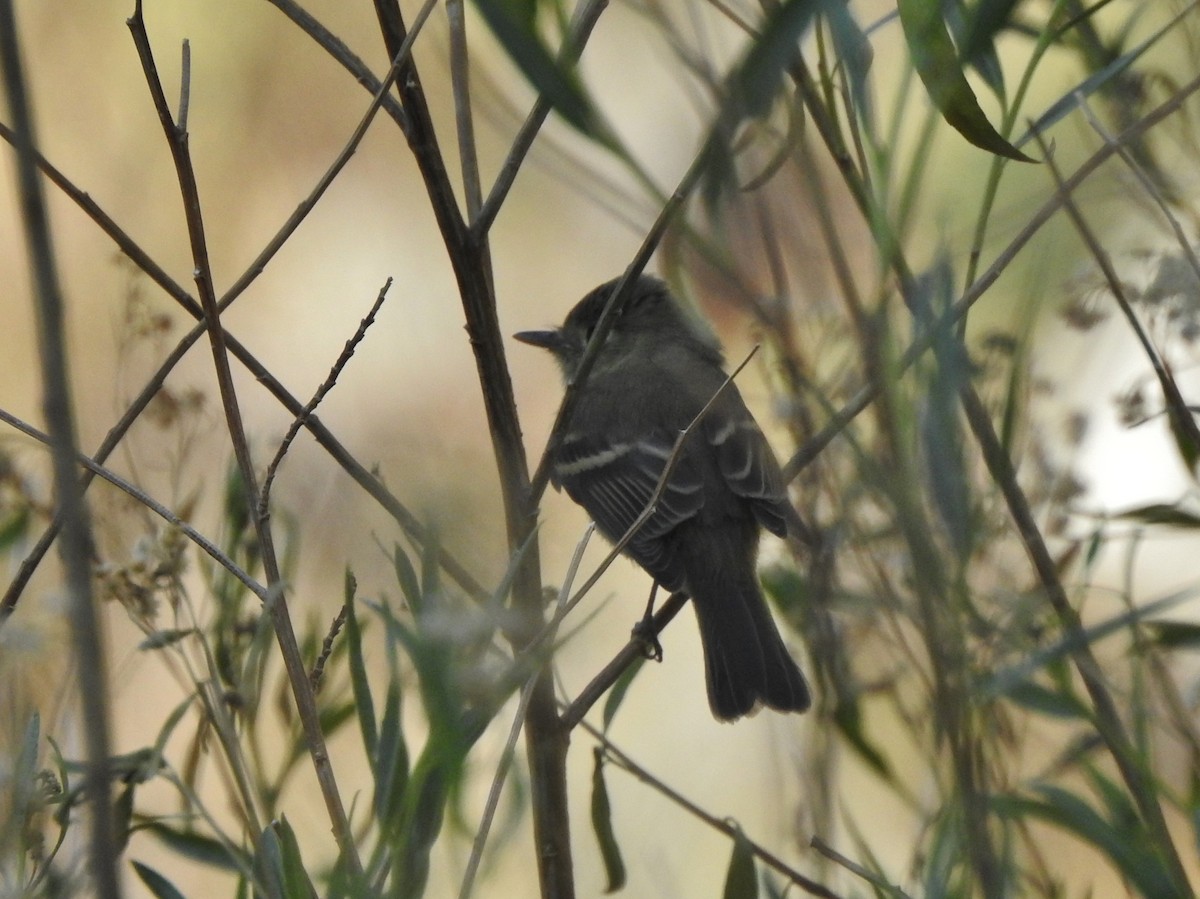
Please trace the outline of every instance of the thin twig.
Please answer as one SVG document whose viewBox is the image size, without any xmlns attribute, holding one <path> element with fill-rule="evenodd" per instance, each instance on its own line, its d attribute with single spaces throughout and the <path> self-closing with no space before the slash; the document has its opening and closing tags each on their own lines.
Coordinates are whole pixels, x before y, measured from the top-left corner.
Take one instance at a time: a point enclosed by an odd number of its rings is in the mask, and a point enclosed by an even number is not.
<svg viewBox="0 0 1200 899">
<path fill-rule="evenodd" d="M 474 359 L 503 500 L 506 534 L 510 552 L 525 545 L 535 526 L 534 504 L 530 502 L 528 464 L 497 311 L 488 239 L 471 234 L 458 207 L 418 70 L 411 60 L 402 69 L 396 85 L 411 125 L 404 135 L 416 162 L 456 280 L 469 343 Z M 531 807 L 539 882 L 544 899 L 573 899 L 574 885 L 566 763 L 569 737 L 558 725 L 553 680 L 544 668 L 533 684 L 525 728 Z M 544 621 L 539 550 L 534 542 L 522 555 L 513 578 L 512 603 L 517 623 L 506 636 L 516 652 Z M 375 0 L 375 8 L 385 46 L 392 57 L 408 30 L 398 0 Z"/>
<path fill-rule="evenodd" d="M 134 14 L 128 22 L 151 95 L 172 156 L 182 196 L 196 283 L 208 326 L 208 334 L 226 422 L 243 485 L 248 510 L 252 515 L 272 601 L 265 603 L 272 622 L 313 765 L 342 859 L 352 876 L 361 874 L 361 863 L 338 788 L 321 727 L 316 703 L 301 655 L 282 588 L 283 581 L 269 520 L 253 514 L 258 496 L 257 479 L 229 362 L 229 355 L 214 287 L 198 188 L 190 156 L 188 136 L 171 118 L 144 24 L 141 0 L 136 1 Z"/>
<path fill-rule="evenodd" d="M 346 606 L 344 603 L 333 619 L 322 643 L 322 647 L 314 663 L 310 676 L 310 682 L 314 693 L 319 691 L 326 663 L 333 650 L 336 639 L 344 624 L 347 616 Z"/>
<path fill-rule="evenodd" d="M 91 571 L 92 539 L 86 505 L 74 470 L 77 439 L 72 408 L 63 322 L 63 299 L 43 189 L 36 170 L 34 121 L 25 79 L 12 0 L 0 0 L 0 72 L 16 132 L 17 186 L 38 327 L 39 357 L 43 387 L 43 408 L 50 435 L 57 503 L 63 524 L 60 551 L 65 569 L 86 756 L 84 789 L 90 803 L 88 857 L 93 889 L 101 899 L 118 899 L 121 893 L 116 863 L 120 850 L 110 795 L 110 754 L 108 679 L 103 632 L 93 599 Z"/>
<path fill-rule="evenodd" d="M 257 514 L 261 517 L 269 514 L 271 490 L 277 471 L 299 431 L 305 426 L 317 407 L 336 383 L 339 376 L 352 357 L 358 345 L 363 339 L 368 328 L 372 325 L 392 283 L 390 276 L 379 292 L 367 315 L 361 321 L 354 335 L 348 340 L 328 375 L 302 410 L 295 416 L 276 453 L 267 468 L 259 501 Z"/>
<path fill-rule="evenodd" d="M 810 845 L 817 851 L 837 864 L 866 881 L 874 888 L 899 899 L 909 899 L 908 894 L 879 875 L 857 863 L 835 850 L 821 838 L 814 835 L 810 841 Z"/>
<path fill-rule="evenodd" d="M 579 725 L 588 712 L 620 678 L 631 664 L 638 659 L 645 657 L 646 635 L 639 633 L 634 635 L 601 670 L 584 687 L 562 712 L 560 717 L 563 728 L 572 729 Z M 677 592 L 670 595 L 654 614 L 649 631 L 649 636 L 658 636 L 691 598 L 686 593 Z"/>
<path fill-rule="evenodd" d="M 465 871 L 459 893 L 459 899 L 468 899 L 473 889 L 474 882 L 499 801 L 501 791 L 515 753 L 515 745 L 524 724 L 529 704 L 537 679 L 536 675 L 528 677 L 523 687 L 508 738 L 490 788 L 483 814 L 472 845 L 472 849 Z M 558 597 L 558 608 L 562 607 L 565 603 L 595 525 L 589 527 L 575 549 Z"/>
<path fill-rule="evenodd" d="M 141 489 L 91 457 L 77 451 L 74 455 L 74 462 L 92 474 L 120 489 L 142 506 L 154 513 L 182 533 L 221 567 L 225 569 L 263 601 L 268 599 L 268 590 L 195 528 Z M 0 420 L 29 437 L 47 446 L 52 446 L 51 437 L 23 420 L 0 408 Z"/>
<path fill-rule="evenodd" d="M 551 109 L 551 103 L 544 97 L 539 96 L 513 142 L 479 215 L 472 219 L 472 235 L 477 240 L 482 239 L 489 231 L 540 129 Z M 577 9 L 557 62 L 565 70 L 579 58 L 600 16 L 608 6 L 609 0 L 585 0 Z"/>
<path fill-rule="evenodd" d="M 718 817 L 703 809 L 656 777 L 615 746 L 604 733 L 585 721 L 580 721 L 581 727 L 603 746 L 606 755 L 612 762 L 710 827 L 733 839 L 738 836 L 739 829 L 727 819 Z M 803 875 L 760 844 L 750 839 L 742 832 L 742 838 L 746 840 L 754 856 L 808 894 L 826 899 L 840 899 L 839 895 L 827 887 Z"/>
<path fill-rule="evenodd" d="M 315 42 L 333 59 L 343 66 L 369 93 L 376 94 L 381 93 L 382 82 L 374 76 L 367 65 L 339 38 L 327 29 L 314 17 L 293 0 L 267 0 Z M 408 118 L 401 104 L 384 90 L 382 108 L 405 133 L 409 129 Z M 413 35 L 419 31 L 414 22 Z"/>
<path fill-rule="evenodd" d="M 190 107 L 191 65 L 191 53 L 189 40 L 185 38 L 182 42 L 180 88 L 180 99 L 177 117 L 178 126 L 181 131 L 187 132 Z"/>
<path fill-rule="evenodd" d="M 459 153 L 468 221 L 473 221 L 478 217 L 482 203 L 482 192 L 471 103 L 469 53 L 466 32 L 466 20 L 463 0 L 447 0 L 446 9 L 450 34 L 450 67 L 455 110 Z"/>
</svg>

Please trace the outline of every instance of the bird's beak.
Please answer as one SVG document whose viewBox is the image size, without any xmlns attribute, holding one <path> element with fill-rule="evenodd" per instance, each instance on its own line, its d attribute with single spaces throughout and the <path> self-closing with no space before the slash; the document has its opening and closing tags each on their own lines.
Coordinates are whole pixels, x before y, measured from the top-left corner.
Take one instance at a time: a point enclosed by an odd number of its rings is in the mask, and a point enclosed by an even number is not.
<svg viewBox="0 0 1200 899">
<path fill-rule="evenodd" d="M 561 331 L 556 330 L 535 330 L 519 332 L 513 335 L 514 339 L 524 343 L 553 351 L 562 345 Z"/>
</svg>

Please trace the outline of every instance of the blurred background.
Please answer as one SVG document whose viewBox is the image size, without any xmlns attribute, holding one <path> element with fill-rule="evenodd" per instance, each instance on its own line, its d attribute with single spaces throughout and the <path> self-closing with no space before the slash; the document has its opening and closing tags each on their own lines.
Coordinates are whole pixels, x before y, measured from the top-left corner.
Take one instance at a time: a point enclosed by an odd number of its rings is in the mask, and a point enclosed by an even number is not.
<svg viewBox="0 0 1200 899">
<path fill-rule="evenodd" d="M 414 160 L 395 124 L 381 115 L 332 187 L 222 321 L 302 401 L 317 388 L 388 278 L 394 280 L 376 321 L 317 413 L 322 422 L 394 491 L 483 585 L 497 584 L 509 559 L 492 449 L 453 275 Z M 605 11 L 582 59 L 582 79 L 636 167 L 551 116 L 490 232 L 502 333 L 557 324 L 580 296 L 623 270 L 705 137 L 718 76 L 740 58 L 747 38 L 719 5 L 631 0 Z M 846 851 L 870 845 L 874 864 L 905 885 L 928 833 L 919 807 L 938 790 L 897 704 L 868 714 L 870 743 L 887 749 L 888 778 L 851 751 L 825 770 L 835 828 L 813 810 L 811 774 L 828 719 L 764 713 L 729 726 L 710 718 L 694 621 L 687 611 L 664 634 L 665 662 L 642 670 L 609 734 L 620 748 L 670 786 L 804 870 L 823 864 L 807 844 L 814 832 Z M 1131 430 L 1147 366 L 1127 328 L 1097 310 L 1103 290 L 1075 231 L 1060 215 L 1007 268 L 970 318 L 973 347 L 1017 346 L 1025 408 L 1021 454 L 1044 488 L 1041 522 L 1064 550 L 1095 534 L 1112 513 L 1184 498 L 1194 485 L 1161 416 Z M 739 384 L 783 460 L 830 412 L 810 395 L 803 416 L 781 388 L 783 362 L 805 357 L 828 398 L 848 397 L 857 385 L 856 344 L 817 218 L 825 213 L 839 231 L 845 259 L 870 305 L 887 290 L 876 239 L 839 184 L 827 154 L 814 150 L 775 159 L 765 138 L 753 155 L 765 185 L 689 211 L 652 264 L 708 316 L 734 364 L 758 341 L 769 345 Z M 218 294 L 237 279 L 340 152 L 369 103 L 370 95 L 268 2 L 149 0 L 144 16 L 169 101 L 177 103 L 183 41 L 190 45 L 190 135 Z M 126 25 L 132 4 L 95 0 L 26 1 L 16 4 L 41 153 L 190 292 L 192 265 L 174 171 Z M 192 322 L 66 196 L 47 189 L 67 307 L 70 363 L 81 446 L 91 452 Z M 935 130 L 889 3 L 853 3 L 854 17 L 870 35 L 874 100 L 895 129 L 887 170 L 920 169 L 900 230 L 910 260 L 922 274 L 943 268 L 960 291 L 994 159 L 945 127 Z M 393 521 L 302 432 L 281 468 L 273 493 L 296 618 L 322 634 L 342 603 L 344 570 L 353 569 L 363 598 L 398 594 L 389 547 L 402 538 Z M 207 534 L 221 533 L 231 456 L 206 341 L 197 342 L 109 463 Z M 729 862 L 730 842 L 630 776 L 611 776 L 608 789 L 634 896 L 716 896 Z M 0 633 L 3 730 L 16 736 L 35 707 L 68 756 L 78 752 L 59 571 L 52 552 Z M 37 345 L 10 146 L 0 156 L 0 404 L 14 416 L 41 424 Z M 120 604 L 106 603 L 103 622 L 112 662 L 115 752 L 143 748 L 185 695 Z M 1119 164 L 1110 163 L 1076 194 L 1130 282 L 1165 290 L 1174 237 Z M 618 560 L 569 624 L 555 663 L 565 696 L 574 696 L 625 642 L 650 587 L 645 575 Z M 1079 578 L 1080 588 L 1155 598 L 1196 586 L 1189 530 L 1125 540 L 1145 522 L 1134 519 Z M 469 8 L 476 138 L 486 193 L 535 94 Z M 485 792 L 503 747 L 506 724 L 484 735 L 472 759 L 461 808 L 433 853 L 428 896 L 455 895 Z M 536 887 L 522 763 L 516 763 L 484 865 L 486 888 L 533 896 Z M 27 438 L 1 434 L 8 501 L 27 521 L 5 539 L 14 570 L 52 504 L 46 453 Z M 532 468 L 540 457 L 563 389 L 550 357 L 511 342 L 506 348 Z M 980 247 L 985 268 L 1054 190 L 1044 166 L 1009 164 Z M 115 490 L 99 483 L 89 490 L 101 562 L 118 568 L 133 562 L 158 524 Z M 870 575 L 840 571 L 833 615 L 848 603 L 843 635 L 863 683 L 903 681 L 903 655 L 854 638 L 873 598 Z M 414 51 L 444 151 L 459 184 L 444 10 L 435 9 Z M 587 824 L 593 756 L 582 732 L 571 747 L 573 838 L 579 895 L 601 893 L 605 876 Z M 370 5 L 312 0 L 305 7 L 380 76 L 388 65 Z M 1145 99 L 1195 77 L 1193 14 L 1137 61 Z M 539 537 L 546 583 L 559 584 L 588 520 L 566 497 L 547 492 Z M 334 856 L 310 769 L 301 763 L 282 802 L 307 858 L 320 865 Z M 243 369 L 234 371 L 254 453 L 265 467 L 292 419 Z M 187 895 L 232 882 L 136 833 L 126 854 L 167 872 Z M 797 482 L 802 506 L 842 546 L 867 544 L 861 523 L 841 525 L 830 475 L 807 473 Z M 1091 70 L 1065 50 L 1039 67 L 1019 122 L 1040 115 Z M 1190 6 L 1168 2 L 1134 16 L 1132 3 L 1113 2 L 1094 22 L 1131 48 Z M 1052 124 L 1057 162 L 1067 173 L 1104 143 L 1079 110 Z M 1033 584 L 1018 543 L 998 538 L 987 554 L 988 586 L 1021 594 Z M 1186 122 L 1157 144 L 1159 165 L 1179 176 L 1174 203 L 1187 209 L 1195 177 Z M 361 745 L 344 732 L 330 746 L 347 804 L 371 790 Z M 1071 876 L 1096 850 L 1064 837 L 1055 864 L 1067 882 L 1110 892 L 1120 878 L 1092 871 Z M 995 44 L 1011 86 L 1031 53 L 1032 39 L 1015 28 Z M 1162 312 L 1155 338 L 1177 347 L 1180 378 L 1188 378 L 1186 315 Z M 845 472 L 872 451 L 870 437 L 833 442 L 820 464 Z M 1061 749 L 1052 722 L 1042 722 L 1023 762 L 1034 768 Z M 140 812 L 170 815 L 174 794 L 151 783 L 137 794 Z M 816 144 L 813 123 L 773 115 L 769 126 Z M 1172 657 L 1185 704 L 1196 702 L 1193 661 Z M 764 562 L 795 568 L 782 545 L 766 545 Z M 1030 21 L 1046 18 L 1051 4 L 1017 3 Z M 221 780 L 212 770 L 197 781 L 218 796 Z M 798 659 L 814 671 L 803 642 L 791 632 Z M 583 570 L 608 550 L 594 539 Z M 1186 270 L 1174 295 L 1194 297 Z M 1190 771 L 1181 749 L 1167 770 Z M 183 728 L 167 751 L 187 752 Z M 195 559 L 185 577 L 203 581 Z M 777 337 L 792 334 L 795 356 Z"/>
</svg>

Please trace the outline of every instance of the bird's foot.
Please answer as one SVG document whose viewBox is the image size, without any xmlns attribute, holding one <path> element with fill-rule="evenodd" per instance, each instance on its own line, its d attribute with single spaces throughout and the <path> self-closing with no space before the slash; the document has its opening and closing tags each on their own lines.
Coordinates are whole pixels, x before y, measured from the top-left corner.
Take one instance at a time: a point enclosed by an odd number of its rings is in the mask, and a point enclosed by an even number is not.
<svg viewBox="0 0 1200 899">
<path fill-rule="evenodd" d="M 648 602 L 642 619 L 635 624 L 631 633 L 632 637 L 638 640 L 641 644 L 644 657 L 660 663 L 663 658 L 663 649 L 658 638 L 657 628 L 654 621 L 654 604 L 658 585 L 655 583 L 652 588 Z"/>
</svg>

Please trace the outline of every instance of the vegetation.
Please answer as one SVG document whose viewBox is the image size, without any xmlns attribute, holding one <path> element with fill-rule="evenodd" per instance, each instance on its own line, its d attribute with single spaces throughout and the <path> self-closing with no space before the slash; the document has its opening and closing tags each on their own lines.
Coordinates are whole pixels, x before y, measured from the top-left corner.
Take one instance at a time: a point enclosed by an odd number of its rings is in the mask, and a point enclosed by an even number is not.
<svg viewBox="0 0 1200 899">
<path fill-rule="evenodd" d="M 461 897 L 484 894 L 496 855 L 526 852 L 524 895 L 592 894 L 575 863 L 586 852 L 601 858 L 607 890 L 649 895 L 652 881 L 627 881 L 628 840 L 614 779 L 729 837 L 724 896 L 1191 896 L 1200 818 L 1199 697 L 1185 658 L 1200 638 L 1186 611 L 1196 586 L 1149 595 L 1140 578 L 1143 547 L 1167 531 L 1194 539 L 1200 513 L 1157 497 L 1109 510 L 1075 464 L 1104 417 L 1170 436 L 1162 455 L 1126 466 L 1175 465 L 1194 478 L 1200 438 L 1182 375 L 1200 332 L 1200 277 L 1193 196 L 1196 3 L 898 0 L 897 8 L 834 1 L 627 3 L 695 113 L 697 141 L 670 184 L 613 113 L 615 85 L 588 67 L 588 43 L 609 4 L 449 0 L 410 8 L 375 0 L 380 65 L 363 62 L 320 18 L 291 0 L 271 0 L 273 42 L 311 41 L 325 53 L 326 77 L 361 84 L 361 118 L 336 160 L 235 280 L 213 266 L 210 237 L 235 223 L 208 219 L 188 128 L 193 84 L 187 46 L 178 83 L 168 83 L 145 21 L 161 11 L 136 2 L 129 31 L 178 186 L 195 284 L 187 286 L 34 139 L 66 124 L 36 119 L 20 64 L 42 49 L 0 0 L 0 46 L 15 183 L 39 324 L 44 433 L 0 398 L 0 415 L 13 436 L 0 467 L 0 544 L 12 574 L 0 604 L 0 680 L 7 684 L 0 893 L 26 896 L 115 895 L 133 878 L 158 898 L 185 895 L 198 867 L 239 896 L 420 896 L 452 883 Z M 784 465 L 811 539 L 790 541 L 763 569 L 764 584 L 812 672 L 818 700 L 778 776 L 799 787 L 803 809 L 782 815 L 783 841 L 749 831 L 640 763 L 616 735 L 644 649 L 633 639 L 576 692 L 555 681 L 555 660 L 587 636 L 595 576 L 579 560 L 561 572 L 543 564 L 538 524 L 548 467 L 526 453 L 498 308 L 507 261 L 492 238 L 516 178 L 544 158 L 568 159 L 571 180 L 639 233 L 630 278 L 658 254 L 658 269 L 682 295 L 724 323 L 751 328 L 764 349 L 755 363 L 793 450 Z M 502 514 L 482 525 L 507 545 L 502 573 L 483 573 L 467 533 L 444 534 L 411 509 L 415 478 L 384 469 L 314 413 L 352 367 L 393 287 L 390 279 L 312 399 L 298 398 L 236 333 L 228 312 L 316 211 L 369 130 L 402 134 L 432 216 L 405 207 L 414 227 L 436 228 L 460 301 L 482 410 L 473 430 L 491 443 L 494 471 L 430 465 L 444 480 L 487 479 L 501 495 Z M 122 352 L 157 356 L 98 449 L 79 446 L 68 393 L 83 380 L 62 336 L 63 294 L 46 209 L 66 197 L 119 252 L 128 285 Z M 389 560 L 390 585 L 365 590 L 346 566 L 341 597 L 296 607 L 302 557 L 317 538 L 313 517 L 276 499 L 273 487 L 303 432 L 388 521 L 355 534 Z M 22 617 L 44 600 L 33 578 L 57 539 L 71 616 L 70 664 L 81 700 L 60 713 L 28 699 Z M 128 753 L 112 752 L 111 662 L 101 623 L 119 607 L 144 635 L 136 651 L 181 689 L 178 705 Z M 1133 335 L 1133 377 L 1113 407 L 1093 392 L 1085 409 L 1059 399 L 1070 372 L 1048 370 L 1038 346 L 1071 341 L 1072 330 Z M 490 69 L 519 72 L 506 96 L 537 95 L 489 183 L 476 139 Z M 178 479 L 198 485 L 164 505 L 127 443 L 148 423 L 173 441 Z M 86 507 L 102 489 L 106 515 L 138 523 L 134 549 L 120 554 L 90 533 Z M 170 373 L 201 342 L 218 385 L 210 395 L 171 387 Z M 246 398 L 247 371 L 292 421 L 275 442 Z M 228 437 L 220 458 L 190 449 L 210 414 Z M 692 735 L 666 732 L 683 766 L 705 763 Z M 590 808 L 572 807 L 573 786 L 591 750 Z M 895 827 L 881 826 L 861 784 L 899 808 Z M 427 88 L 435 61 L 451 87 L 448 113 Z M 149 296 L 167 296 L 192 323 L 184 336 Z M 671 596 L 654 617 L 661 631 L 687 601 Z M 35 444 L 49 447 L 53 467 L 29 460 Z M 569 390 L 550 442 L 570 418 Z M 338 4 L 337 17 L 370 13 Z"/>
</svg>

